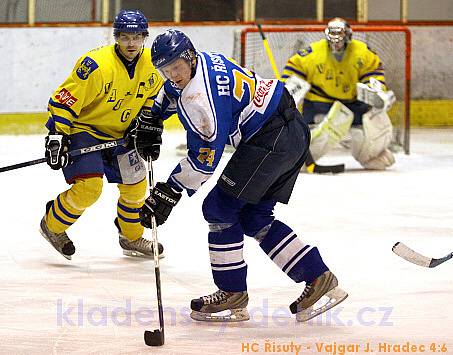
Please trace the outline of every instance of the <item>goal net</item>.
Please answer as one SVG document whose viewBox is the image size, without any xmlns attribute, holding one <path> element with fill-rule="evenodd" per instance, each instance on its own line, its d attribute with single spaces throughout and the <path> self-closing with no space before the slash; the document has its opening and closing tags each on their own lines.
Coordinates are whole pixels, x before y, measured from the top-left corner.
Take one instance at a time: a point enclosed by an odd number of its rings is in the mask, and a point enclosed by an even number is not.
<svg viewBox="0 0 453 355">
<path fill-rule="evenodd" d="M 404 149 L 405 153 L 409 155 L 409 136 L 410 112 L 409 108 L 410 100 L 410 33 L 406 26 L 352 26 L 353 32 L 353 38 L 367 43 L 369 47 L 375 49 L 384 64 L 387 87 L 394 91 L 397 101 L 389 112 L 390 117 L 394 126 L 394 138 L 392 147 L 396 150 Z M 298 51 L 310 45 L 310 43 L 324 38 L 324 27 L 318 26 L 300 26 L 294 27 L 287 26 L 283 27 L 263 27 L 263 31 L 267 39 L 275 60 L 277 68 L 281 73 L 288 59 Z M 260 33 L 256 27 L 250 27 L 242 30 L 236 34 L 233 55 L 244 67 L 254 71 L 264 78 L 276 77 L 264 48 Z"/>
</svg>

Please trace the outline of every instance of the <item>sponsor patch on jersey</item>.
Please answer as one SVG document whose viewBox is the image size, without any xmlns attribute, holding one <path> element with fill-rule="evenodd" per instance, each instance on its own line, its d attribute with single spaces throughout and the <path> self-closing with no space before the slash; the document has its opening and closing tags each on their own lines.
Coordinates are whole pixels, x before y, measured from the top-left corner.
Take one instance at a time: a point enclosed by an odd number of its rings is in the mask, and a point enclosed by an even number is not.
<svg viewBox="0 0 453 355">
<path fill-rule="evenodd" d="M 273 80 L 265 80 L 261 79 L 255 92 L 255 94 L 253 100 L 254 104 L 258 107 L 262 107 L 264 104 L 266 97 L 269 93 L 270 89 L 273 85 Z"/>
<path fill-rule="evenodd" d="M 59 102 L 67 106 L 67 107 L 71 107 L 78 99 L 71 94 L 70 91 L 64 88 L 62 89 L 61 89 L 59 93 L 55 95 L 55 99 Z"/>
<path fill-rule="evenodd" d="M 307 47 L 303 49 L 298 51 L 297 53 L 301 56 L 303 57 L 308 55 L 308 54 L 312 53 L 312 49 L 310 45 L 309 47 Z"/>
<path fill-rule="evenodd" d="M 82 80 L 86 80 L 92 72 L 98 68 L 98 65 L 94 60 L 87 56 L 83 60 L 80 64 L 76 71 L 78 77 Z"/>
</svg>

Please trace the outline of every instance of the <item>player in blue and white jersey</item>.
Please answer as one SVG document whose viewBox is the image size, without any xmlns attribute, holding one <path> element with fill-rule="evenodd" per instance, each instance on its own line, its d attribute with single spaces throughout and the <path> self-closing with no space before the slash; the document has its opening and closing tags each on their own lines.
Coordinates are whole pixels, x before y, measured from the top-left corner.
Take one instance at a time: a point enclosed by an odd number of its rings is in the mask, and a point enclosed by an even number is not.
<svg viewBox="0 0 453 355">
<path fill-rule="evenodd" d="M 300 169 L 306 159 L 310 140 L 310 132 L 283 83 L 275 79 L 264 79 L 237 64 L 220 53 L 197 52 L 188 37 L 180 31 L 169 30 L 156 37 L 151 50 L 153 64 L 167 80 L 157 97 L 152 112 L 165 118 L 176 103 L 178 115 L 187 133 L 188 154 L 174 169 L 166 182 L 158 182 L 141 211 L 142 224 L 150 228 L 150 216 L 155 215 L 157 225 L 163 224 L 185 189 L 190 197 L 214 173 L 226 144 L 237 148 L 217 183 L 204 200 L 203 213 L 210 230 L 208 236 L 211 266 L 214 281 L 219 290 L 210 295 L 191 300 L 192 319 L 209 321 L 214 320 L 238 321 L 250 319 L 247 310 L 248 299 L 246 279 L 247 266 L 243 258 L 244 235 L 253 237 L 268 256 L 296 283 L 307 282 L 302 295 L 289 307 L 299 320 L 306 320 L 322 311 L 310 309 L 324 294 L 335 299 L 322 312 L 344 300 L 347 294 L 337 287 L 338 281 L 322 260 L 317 248 L 301 241 L 290 227 L 273 217 L 273 211 L 277 202 L 288 203 Z M 215 315 L 224 310 L 230 311 L 228 316 Z"/>
</svg>

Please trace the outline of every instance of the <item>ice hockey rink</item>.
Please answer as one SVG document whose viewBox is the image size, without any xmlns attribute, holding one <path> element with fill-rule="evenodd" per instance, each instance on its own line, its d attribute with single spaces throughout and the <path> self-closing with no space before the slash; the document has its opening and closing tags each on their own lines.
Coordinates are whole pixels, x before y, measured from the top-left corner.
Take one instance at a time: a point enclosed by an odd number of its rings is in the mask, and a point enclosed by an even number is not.
<svg viewBox="0 0 453 355">
<path fill-rule="evenodd" d="M 220 171 L 191 199 L 185 195 L 164 226 L 158 228 L 158 237 L 165 247 L 165 258 L 161 260 L 161 272 L 166 342 L 162 348 L 149 348 L 143 342 L 143 330 L 158 328 L 157 308 L 153 261 L 123 256 L 113 222 L 118 194 L 116 186 L 105 184 L 102 196 L 68 232 L 76 247 L 72 262 L 63 258 L 39 234 L 38 227 L 46 203 L 67 187 L 60 173 L 43 164 L 0 174 L 1 217 L 0 280 L 0 354 L 74 354 L 78 353 L 109 354 L 239 354 L 243 353 L 292 354 L 341 354 L 344 346 L 352 353 L 380 353 L 392 354 L 405 352 L 403 346 L 413 346 L 411 353 L 453 353 L 452 260 L 430 270 L 411 264 L 391 253 L 392 245 L 399 240 L 427 256 L 440 257 L 453 251 L 453 129 L 414 129 L 411 134 L 411 155 L 397 154 L 395 165 L 385 172 L 364 171 L 345 151 L 339 150 L 320 163 L 346 163 L 347 172 L 339 175 L 300 175 L 289 206 L 278 206 L 276 216 L 289 224 L 306 243 L 317 245 L 324 259 L 349 295 L 346 301 L 330 312 L 309 323 L 297 323 L 287 307 L 303 291 L 303 284 L 295 284 L 272 263 L 251 238 L 245 240 L 245 259 L 248 264 L 249 309 L 251 321 L 239 323 L 199 323 L 189 318 L 190 299 L 216 291 L 211 276 L 207 243 L 207 226 L 201 214 L 201 203 Z M 1 166 L 38 158 L 43 155 L 44 136 L 0 136 Z M 154 165 L 156 181 L 165 179 L 180 158 L 175 153 L 175 147 L 184 141 L 184 132 L 165 132 L 162 156 Z"/>
</svg>

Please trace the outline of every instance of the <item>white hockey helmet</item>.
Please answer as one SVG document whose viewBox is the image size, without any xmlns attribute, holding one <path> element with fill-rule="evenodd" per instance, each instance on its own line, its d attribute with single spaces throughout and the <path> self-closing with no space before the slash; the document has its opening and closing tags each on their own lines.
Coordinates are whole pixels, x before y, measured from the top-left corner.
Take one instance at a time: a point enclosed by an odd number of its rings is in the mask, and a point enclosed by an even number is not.
<svg viewBox="0 0 453 355">
<path fill-rule="evenodd" d="M 342 53 L 345 49 L 347 45 L 352 39 L 352 30 L 350 26 L 347 21 L 342 18 L 337 17 L 329 21 L 324 31 L 327 40 L 329 44 L 330 49 L 333 54 L 338 53 Z"/>
</svg>

